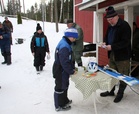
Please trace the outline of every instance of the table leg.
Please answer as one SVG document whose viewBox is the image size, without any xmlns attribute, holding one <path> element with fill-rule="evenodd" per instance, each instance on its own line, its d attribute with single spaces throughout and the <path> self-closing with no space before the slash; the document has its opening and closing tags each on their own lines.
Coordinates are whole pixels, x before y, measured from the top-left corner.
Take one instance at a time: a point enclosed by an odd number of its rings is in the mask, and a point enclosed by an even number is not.
<svg viewBox="0 0 139 114">
<path fill-rule="evenodd" d="M 93 100 L 94 106 L 95 114 L 97 114 L 97 110 L 96 101 L 99 103 L 103 104 L 107 104 L 107 102 L 104 103 L 99 100 L 97 96 L 96 92 L 91 93 L 93 94 Z"/>
<path fill-rule="evenodd" d="M 94 106 L 95 114 L 97 114 L 97 110 L 96 101 L 96 92 L 93 92 L 93 100 Z"/>
</svg>

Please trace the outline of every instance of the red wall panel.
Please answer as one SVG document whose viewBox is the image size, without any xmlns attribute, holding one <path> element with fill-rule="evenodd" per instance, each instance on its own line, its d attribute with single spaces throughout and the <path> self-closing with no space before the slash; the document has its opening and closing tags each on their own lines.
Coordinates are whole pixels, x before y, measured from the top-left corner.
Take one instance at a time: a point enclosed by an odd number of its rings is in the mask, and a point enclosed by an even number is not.
<svg viewBox="0 0 139 114">
<path fill-rule="evenodd" d="M 75 0 L 75 4 L 78 4 L 82 2 L 82 0 Z"/>
<path fill-rule="evenodd" d="M 108 63 L 108 59 L 107 50 L 106 50 L 103 48 L 99 47 L 98 50 L 98 65 L 103 66 L 107 65 Z"/>
<path fill-rule="evenodd" d="M 87 42 L 92 43 L 93 41 L 93 19 L 94 15 L 93 17 L 93 11 L 79 11 L 79 9 L 77 5 L 75 8 L 74 6 L 75 10 L 75 16 L 74 14 L 75 18 L 75 22 L 82 27 L 84 34 L 84 42 Z M 81 2 L 78 2 L 83 0 L 75 0 L 75 3 L 79 3 Z"/>
</svg>

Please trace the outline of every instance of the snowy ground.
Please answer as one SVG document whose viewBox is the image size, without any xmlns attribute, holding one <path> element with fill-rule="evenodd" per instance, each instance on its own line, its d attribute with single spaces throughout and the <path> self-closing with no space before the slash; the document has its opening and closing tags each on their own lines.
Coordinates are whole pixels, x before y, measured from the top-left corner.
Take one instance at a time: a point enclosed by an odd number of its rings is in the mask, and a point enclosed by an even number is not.
<svg viewBox="0 0 139 114">
<path fill-rule="evenodd" d="M 66 28 L 66 24 L 59 24 L 59 31 L 61 32 L 55 33 L 55 23 L 45 23 L 45 34 L 47 35 L 49 44 L 50 45 L 51 59 L 49 60 L 46 59 L 46 65 L 43 72 L 39 75 L 37 75 L 34 67 L 33 66 L 33 57 L 30 50 L 30 41 L 33 34 L 36 28 L 36 21 L 27 20 L 23 20 L 23 25 L 17 25 L 17 19 L 9 18 L 10 21 L 12 21 L 14 28 L 13 36 L 12 55 L 12 65 L 9 66 L 0 64 L 0 86 L 2 87 L 0 91 L 0 114 L 55 114 L 59 113 L 64 114 L 90 114 L 95 113 L 93 105 L 93 96 L 84 101 L 80 92 L 75 87 L 74 83 L 70 80 L 69 97 L 74 102 L 71 104 L 72 108 L 71 110 L 64 112 L 56 112 L 54 106 L 53 96 L 54 88 L 54 80 L 52 76 L 52 70 L 53 58 L 55 47 L 63 35 L 63 33 Z M 132 91 L 128 86 L 123 99 L 120 103 L 113 103 L 114 97 L 101 98 L 99 95 L 100 91 L 101 90 L 97 91 L 97 98 L 106 104 L 97 103 L 97 108 L 98 114 L 139 114 L 139 96 Z M 16 38 L 24 38 L 25 40 L 23 44 L 16 44 Z M 0 54 L 0 62 L 3 62 L 3 58 Z M 0 20 L 3 21 L 5 17 L 0 17 Z M 43 28 L 43 23 L 39 22 L 41 25 Z"/>
</svg>

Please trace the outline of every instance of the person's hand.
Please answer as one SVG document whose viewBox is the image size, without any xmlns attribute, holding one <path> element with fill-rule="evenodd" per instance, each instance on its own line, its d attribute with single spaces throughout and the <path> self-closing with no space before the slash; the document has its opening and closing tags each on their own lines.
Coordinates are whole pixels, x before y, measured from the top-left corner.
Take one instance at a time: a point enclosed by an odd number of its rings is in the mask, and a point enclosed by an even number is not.
<svg viewBox="0 0 139 114">
<path fill-rule="evenodd" d="M 104 41 L 101 45 L 102 48 L 106 48 L 106 43 Z"/>
<path fill-rule="evenodd" d="M 105 49 L 109 51 L 111 50 L 111 45 L 107 45 Z"/>
<path fill-rule="evenodd" d="M 50 57 L 50 53 L 47 54 L 47 58 L 48 60 L 52 57 Z"/>
<path fill-rule="evenodd" d="M 74 70 L 74 74 L 73 75 L 77 74 L 78 71 Z"/>
<path fill-rule="evenodd" d="M 3 39 L 2 35 L 1 34 L 0 39 Z"/>
<path fill-rule="evenodd" d="M 12 34 L 13 33 L 13 29 L 11 29 Z"/>
</svg>

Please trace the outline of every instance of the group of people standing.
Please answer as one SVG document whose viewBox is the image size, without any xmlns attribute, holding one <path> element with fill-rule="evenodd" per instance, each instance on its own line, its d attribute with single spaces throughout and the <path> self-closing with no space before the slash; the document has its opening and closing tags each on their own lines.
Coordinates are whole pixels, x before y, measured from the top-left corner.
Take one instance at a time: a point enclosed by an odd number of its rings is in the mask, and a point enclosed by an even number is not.
<svg viewBox="0 0 139 114">
<path fill-rule="evenodd" d="M 68 27 L 65 31 L 63 36 L 56 47 L 55 52 L 55 58 L 52 69 L 53 76 L 55 80 L 54 95 L 54 101 L 55 109 L 56 111 L 67 110 L 71 109 L 70 103 L 71 105 L 72 101 L 72 100 L 68 98 L 68 94 L 69 82 L 70 75 L 73 75 L 77 73 L 76 69 L 75 68 L 75 64 L 76 62 L 79 67 L 83 65 L 82 62 L 81 57 L 83 53 L 83 31 L 81 27 L 70 19 L 71 20 L 67 20 L 67 27 Z M 109 24 L 104 40 L 102 44 L 102 48 L 105 48 L 108 52 L 109 62 L 109 66 L 114 69 L 123 74 L 128 75 L 130 71 L 130 61 L 131 57 L 135 59 L 135 60 L 139 60 L 139 50 L 138 52 L 139 46 L 139 37 L 138 39 L 139 34 L 137 26 L 135 22 L 133 24 L 135 28 L 134 29 L 133 45 L 131 48 L 131 28 L 128 23 L 120 18 L 117 13 L 112 6 L 111 6 L 106 9 L 106 14 L 105 18 L 106 18 Z M 31 40 L 31 42 L 30 46 L 32 54 L 34 57 L 34 65 L 36 69 L 36 71 L 42 71 L 44 66 L 45 66 L 45 61 L 46 51 L 48 55 L 50 54 L 49 45 L 47 38 L 47 37 L 42 30 L 42 29 L 39 23 L 38 22 L 36 29 L 36 30 Z M 1 63 L 4 64 L 10 65 L 11 63 L 11 49 L 12 39 L 11 34 L 13 31 L 13 27 L 11 23 L 9 22 L 7 17 L 4 18 L 6 19 L 2 24 L 0 21 L 0 44 L 1 52 L 4 58 L 4 62 Z M 125 91 L 127 85 L 124 81 L 120 81 L 118 91 L 114 100 L 115 104 L 121 101 L 124 95 L 124 91 Z M 99 94 L 103 97 L 110 96 L 115 96 L 115 86 L 114 86 L 111 91 L 107 91 Z"/>
<path fill-rule="evenodd" d="M 75 61 L 77 62 L 78 66 L 82 66 L 82 62 L 81 58 L 83 49 L 83 31 L 80 26 L 73 22 L 73 20 L 68 20 L 67 23 L 67 27 L 69 27 L 65 30 L 64 35 L 56 47 L 55 54 L 55 58 L 52 71 L 53 72 L 53 76 L 55 79 L 54 98 L 54 102 L 56 111 L 64 110 L 68 110 L 72 107 L 69 104 L 73 103 L 71 102 L 73 101 L 68 98 L 68 93 L 69 81 L 70 75 L 75 74 L 76 74 L 77 71 L 75 69 Z M 42 71 L 44 66 L 45 66 L 45 61 L 46 51 L 49 55 L 50 54 L 49 45 L 47 38 L 42 29 L 39 23 L 38 22 L 36 29 L 36 31 L 32 37 L 30 46 L 32 54 L 34 57 L 34 65 L 36 69 L 36 71 Z"/>
<path fill-rule="evenodd" d="M 77 62 L 78 66 L 82 66 L 82 62 L 80 58 L 81 55 L 82 57 L 83 41 L 83 32 L 81 28 L 75 23 L 74 24 L 72 20 L 68 20 L 67 23 L 68 29 L 66 29 L 65 33 L 61 40 L 58 44 L 55 51 L 55 60 L 53 66 L 53 76 L 55 79 L 54 100 L 55 107 L 56 111 L 67 110 L 71 109 L 70 103 L 71 105 L 72 101 L 68 97 L 68 93 L 69 79 L 70 75 L 73 75 L 77 73 L 75 69 L 75 61 Z M 108 52 L 109 63 L 109 67 L 114 69 L 120 73 L 127 75 L 129 75 L 130 71 L 130 63 L 131 57 L 136 60 L 138 60 L 139 51 L 135 49 L 139 49 L 139 42 L 138 44 L 139 39 L 137 33 L 138 30 L 137 25 L 135 30 L 134 28 L 133 41 L 133 45 L 135 46 L 131 46 L 131 33 L 132 31 L 130 25 L 124 20 L 119 17 L 118 14 L 112 6 L 109 6 L 106 10 L 105 20 L 106 19 L 108 20 L 109 26 L 107 30 L 106 34 L 104 38 L 104 41 L 101 46 L 107 50 Z M 126 82 L 120 81 L 119 82 L 118 91 L 116 95 L 116 96 L 115 95 L 115 86 L 110 90 L 112 91 L 107 91 L 99 94 L 101 97 L 114 96 L 115 98 L 113 102 L 117 103 L 121 101 L 124 95 L 124 92 L 127 86 Z M 134 22 L 133 24 L 136 25 L 136 24 Z"/>
</svg>

